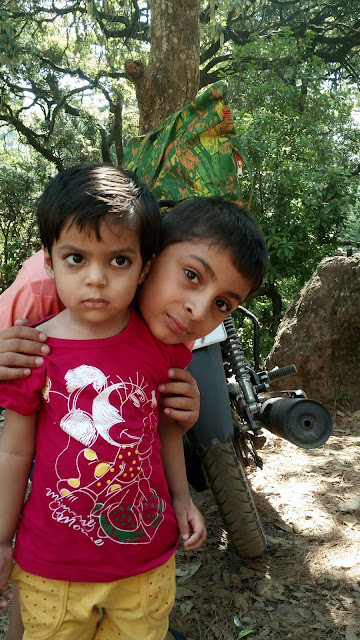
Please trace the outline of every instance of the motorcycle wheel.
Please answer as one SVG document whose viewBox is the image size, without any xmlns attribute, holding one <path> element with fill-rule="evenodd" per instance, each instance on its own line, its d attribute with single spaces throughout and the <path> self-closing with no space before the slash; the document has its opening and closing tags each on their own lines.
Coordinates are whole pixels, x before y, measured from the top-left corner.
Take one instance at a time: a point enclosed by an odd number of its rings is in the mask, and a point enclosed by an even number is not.
<svg viewBox="0 0 360 640">
<path fill-rule="evenodd" d="M 202 460 L 208 482 L 213 494 L 230 540 L 241 557 L 255 557 L 262 554 L 266 548 L 266 539 L 248 484 L 247 479 L 232 442 L 227 442 L 202 452 Z"/>
</svg>

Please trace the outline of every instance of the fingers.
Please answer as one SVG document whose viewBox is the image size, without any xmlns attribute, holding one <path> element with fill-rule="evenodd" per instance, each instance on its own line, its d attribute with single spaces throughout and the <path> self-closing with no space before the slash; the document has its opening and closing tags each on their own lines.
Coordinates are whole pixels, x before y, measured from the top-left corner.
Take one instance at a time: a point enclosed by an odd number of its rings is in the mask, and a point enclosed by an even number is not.
<svg viewBox="0 0 360 640">
<path fill-rule="evenodd" d="M 179 515 L 179 513 L 177 519 L 181 540 L 187 541 L 189 537 L 190 533 L 186 510 L 184 512 Z"/>
<path fill-rule="evenodd" d="M 27 377 L 31 372 L 31 368 L 38 367 L 43 364 L 43 360 L 42 355 L 49 353 L 50 349 L 44 342 L 47 338 L 46 334 L 30 327 L 19 325 L 0 331 L 0 380 L 8 380 Z"/>
<path fill-rule="evenodd" d="M 26 318 L 22 318 L 15 320 L 14 325 L 17 326 L 25 326 L 29 324 L 28 319 Z"/>
<path fill-rule="evenodd" d="M 195 534 L 195 533 L 190 536 L 188 540 L 185 541 L 183 546 L 185 551 L 193 551 L 197 550 L 203 546 L 205 544 L 207 536 L 206 535 Z"/>
<path fill-rule="evenodd" d="M 12 350 L 6 345 L 14 340 L 20 340 L 26 342 L 39 346 L 46 346 L 40 344 L 45 342 L 48 336 L 43 332 L 38 330 L 38 329 L 21 325 L 17 325 L 1 331 L 0 332 L 0 352 Z M 32 351 L 28 349 L 26 352 L 31 353 Z M 40 351 L 36 351 L 36 353 L 40 353 Z"/>
<path fill-rule="evenodd" d="M 179 496 L 173 498 L 173 506 L 177 521 L 181 537 L 184 542 L 184 550 L 188 551 L 198 549 L 206 542 L 207 536 L 205 521 L 200 511 L 194 504 L 189 496 Z"/>
<path fill-rule="evenodd" d="M 190 398 L 195 399 L 200 398 L 200 394 L 197 388 L 184 382 L 176 381 L 170 381 L 159 385 L 159 391 L 167 395 L 179 395 Z"/>
<path fill-rule="evenodd" d="M 184 543 L 184 550 L 188 551 L 193 550 L 199 549 L 206 542 L 207 536 L 205 521 L 201 513 L 197 507 L 191 502 L 191 507 L 188 513 L 188 520 L 190 528 L 192 533 Z"/>
<path fill-rule="evenodd" d="M 183 432 L 184 433 L 196 423 L 199 417 L 200 409 L 200 398 L 192 398 L 181 396 L 165 396 L 161 398 L 160 406 L 165 415 L 176 421 Z"/>
<path fill-rule="evenodd" d="M 177 426 L 183 435 L 187 433 L 188 430 L 192 428 L 198 419 L 198 413 L 193 413 L 177 411 L 172 409 L 165 409 L 164 412 L 167 417 L 174 421 Z"/>
<path fill-rule="evenodd" d="M 28 377 L 31 373 L 31 368 L 9 368 L 0 366 L 0 381 L 7 381 L 16 379 L 20 379 Z"/>
<path fill-rule="evenodd" d="M 10 587 L 1 590 L 0 601 L 0 611 L 8 607 L 9 602 L 13 597 L 12 591 L 11 591 Z"/>
<path fill-rule="evenodd" d="M 1 543 L 0 548 L 0 611 L 8 606 L 8 601 L 12 599 L 13 595 L 9 583 L 12 568 L 13 560 L 13 551 L 11 543 Z"/>
<path fill-rule="evenodd" d="M 168 397 L 166 396 L 161 398 L 160 406 L 164 413 L 164 414 L 181 424 L 178 426 L 190 428 L 198 419 L 200 411 L 200 400 L 181 396 L 172 396 Z"/>
<path fill-rule="evenodd" d="M 197 550 L 205 544 L 207 537 L 207 533 L 205 523 L 198 531 L 194 531 L 188 538 L 188 539 L 184 541 L 184 550 L 189 551 Z"/>
<path fill-rule="evenodd" d="M 198 420 L 200 409 L 200 393 L 196 381 L 187 370 L 174 368 L 169 370 L 169 376 L 174 379 L 160 384 L 158 388 L 162 394 L 161 405 L 165 415 L 178 422 L 179 426 L 184 433 L 194 425 Z"/>
<path fill-rule="evenodd" d="M 5 582 L 0 585 L 0 611 L 8 606 L 10 600 L 12 599 L 13 595 L 12 591 L 8 583 L 9 582 Z"/>
<path fill-rule="evenodd" d="M 194 398 L 200 398 L 200 393 L 196 381 L 188 371 L 186 370 L 174 368 L 169 370 L 168 374 L 172 380 L 160 384 L 158 388 L 160 392 L 168 394 L 178 394 Z"/>
<path fill-rule="evenodd" d="M 205 543 L 207 538 L 207 534 L 205 526 L 199 531 L 192 533 L 188 539 L 184 541 L 184 551 L 193 551 L 198 549 L 202 547 Z"/>
<path fill-rule="evenodd" d="M 195 379 L 188 370 L 184 369 L 176 368 L 173 368 L 169 369 L 168 374 L 170 378 L 189 383 L 197 388 L 197 383 Z"/>
<path fill-rule="evenodd" d="M 9 604 L 8 600 L 2 599 L 2 596 L 0 596 L 0 614 L 1 616 L 1 612 L 8 607 Z"/>
<path fill-rule="evenodd" d="M 49 353 L 50 349 L 48 346 L 40 343 L 26 340 L 15 340 L 7 340 L 7 350 L 3 344 L 0 345 L 1 366 L 23 366 L 32 362 L 35 367 L 40 365 L 34 361 L 40 357 L 42 363 L 42 355 Z M 32 361 L 28 359 L 32 357 Z"/>
<path fill-rule="evenodd" d="M 200 402 L 195 398 L 190 398 L 187 396 L 181 396 L 176 395 L 172 396 L 165 396 L 161 398 L 161 404 L 163 408 L 170 407 L 181 411 L 194 411 L 199 409 Z"/>
<path fill-rule="evenodd" d="M 36 367 L 43 365 L 43 358 L 39 356 L 32 356 L 17 352 L 18 349 L 21 349 L 21 345 L 17 346 L 10 346 L 9 347 L 12 351 L 0 353 L 0 380 L 8 380 L 15 379 L 19 377 L 26 377 L 31 372 L 30 369 Z"/>
</svg>

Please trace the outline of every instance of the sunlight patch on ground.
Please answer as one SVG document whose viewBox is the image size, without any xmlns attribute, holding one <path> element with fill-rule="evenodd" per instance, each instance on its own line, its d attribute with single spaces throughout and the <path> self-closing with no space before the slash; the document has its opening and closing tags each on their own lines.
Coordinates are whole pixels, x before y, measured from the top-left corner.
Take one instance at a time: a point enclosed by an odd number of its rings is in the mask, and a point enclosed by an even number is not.
<svg viewBox="0 0 360 640">
<path fill-rule="evenodd" d="M 228 547 L 229 541 L 228 537 L 228 533 L 223 529 L 221 535 L 220 542 L 218 548 L 221 551 L 226 551 Z"/>
</svg>

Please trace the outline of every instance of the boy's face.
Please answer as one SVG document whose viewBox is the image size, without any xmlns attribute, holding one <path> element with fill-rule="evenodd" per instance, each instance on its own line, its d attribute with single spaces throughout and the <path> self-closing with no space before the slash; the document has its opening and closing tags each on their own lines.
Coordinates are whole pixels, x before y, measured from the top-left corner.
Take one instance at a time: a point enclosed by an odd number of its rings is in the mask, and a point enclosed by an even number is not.
<svg viewBox="0 0 360 640">
<path fill-rule="evenodd" d="M 208 241 L 202 242 L 182 242 L 170 245 L 154 260 L 151 269 L 138 293 L 139 306 L 144 319 L 155 337 L 167 344 L 173 344 L 191 341 L 206 335 L 216 328 L 225 318 L 232 311 L 249 295 L 252 285 L 250 281 L 242 275 L 233 264 L 231 250 L 220 250 L 219 245 L 209 245 Z"/>
<path fill-rule="evenodd" d="M 93 230 L 85 228 L 81 232 L 74 223 L 69 229 L 66 223 L 57 242 L 53 243 L 51 254 L 45 249 L 45 267 L 49 275 L 55 278 L 58 294 L 69 313 L 74 326 L 101 332 L 101 337 L 115 334 L 126 326 L 129 319 L 129 306 L 135 294 L 138 284 L 142 282 L 150 265 L 150 262 L 143 268 L 138 233 L 119 224 L 109 224 L 105 221 L 100 224 L 101 241 L 97 239 Z"/>
</svg>

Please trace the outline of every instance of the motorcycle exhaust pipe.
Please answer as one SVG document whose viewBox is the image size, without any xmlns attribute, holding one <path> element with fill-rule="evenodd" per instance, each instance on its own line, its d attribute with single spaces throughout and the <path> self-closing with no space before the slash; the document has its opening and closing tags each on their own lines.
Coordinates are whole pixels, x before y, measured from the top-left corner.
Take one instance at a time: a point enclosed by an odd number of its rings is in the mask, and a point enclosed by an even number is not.
<svg viewBox="0 0 360 640">
<path fill-rule="evenodd" d="M 302 398 L 282 398 L 277 397 L 266 400 L 262 406 L 258 415 L 259 419 L 270 432 L 296 445 L 301 448 L 310 449 L 319 447 L 325 443 L 331 434 L 332 430 L 332 419 L 328 410 L 320 403 L 314 400 Z"/>
</svg>

